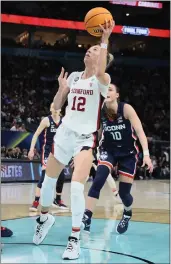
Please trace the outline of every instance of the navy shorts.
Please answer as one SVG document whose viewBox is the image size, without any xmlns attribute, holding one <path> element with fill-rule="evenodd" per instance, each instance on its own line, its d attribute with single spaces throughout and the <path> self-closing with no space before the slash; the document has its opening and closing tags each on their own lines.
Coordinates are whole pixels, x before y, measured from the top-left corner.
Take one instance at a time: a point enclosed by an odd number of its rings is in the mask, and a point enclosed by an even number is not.
<svg viewBox="0 0 171 264">
<path fill-rule="evenodd" d="M 98 165 L 106 165 L 111 168 L 111 171 L 117 164 L 118 168 L 119 175 L 122 175 L 133 179 L 136 172 L 136 168 L 138 159 L 138 154 L 136 150 L 128 151 L 127 152 L 113 151 L 100 150 L 100 154 L 99 158 Z"/>
<path fill-rule="evenodd" d="M 41 162 L 42 166 L 45 166 L 46 168 L 48 158 L 50 153 L 53 153 L 53 143 L 52 146 L 43 146 L 42 151 L 42 155 Z"/>
</svg>

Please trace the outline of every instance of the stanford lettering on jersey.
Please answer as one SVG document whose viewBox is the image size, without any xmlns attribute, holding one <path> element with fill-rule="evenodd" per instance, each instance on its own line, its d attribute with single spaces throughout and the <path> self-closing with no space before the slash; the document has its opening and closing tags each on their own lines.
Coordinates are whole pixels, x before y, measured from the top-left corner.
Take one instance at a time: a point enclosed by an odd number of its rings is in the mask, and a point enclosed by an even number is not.
<svg viewBox="0 0 171 264">
<path fill-rule="evenodd" d="M 70 93 L 78 94 L 89 95 L 93 95 L 93 90 L 89 90 L 77 89 L 71 89 Z"/>
</svg>

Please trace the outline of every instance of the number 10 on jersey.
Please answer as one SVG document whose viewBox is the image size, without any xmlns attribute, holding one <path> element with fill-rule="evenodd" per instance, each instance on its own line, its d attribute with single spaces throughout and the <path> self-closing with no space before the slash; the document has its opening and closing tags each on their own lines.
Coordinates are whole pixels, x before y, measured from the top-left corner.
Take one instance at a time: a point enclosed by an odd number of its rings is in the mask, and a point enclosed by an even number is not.
<svg viewBox="0 0 171 264">
<path fill-rule="evenodd" d="M 114 140 L 121 140 L 122 139 L 121 134 L 120 132 L 110 132 Z"/>
<path fill-rule="evenodd" d="M 75 96 L 73 99 L 73 104 L 71 110 L 84 112 L 85 110 L 86 98 L 84 97 L 79 97 Z"/>
</svg>

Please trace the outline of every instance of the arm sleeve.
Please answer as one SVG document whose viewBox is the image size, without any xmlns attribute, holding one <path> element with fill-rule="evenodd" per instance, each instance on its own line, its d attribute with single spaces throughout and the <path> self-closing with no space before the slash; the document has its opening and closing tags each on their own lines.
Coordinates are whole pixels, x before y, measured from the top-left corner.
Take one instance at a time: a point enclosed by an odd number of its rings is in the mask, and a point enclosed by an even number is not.
<svg viewBox="0 0 171 264">
<path fill-rule="evenodd" d="M 107 97 L 108 89 L 111 82 L 111 80 L 110 75 L 106 73 L 109 77 L 109 81 L 108 85 L 105 85 L 101 84 L 98 80 L 98 84 L 101 95 L 105 98 Z"/>
</svg>

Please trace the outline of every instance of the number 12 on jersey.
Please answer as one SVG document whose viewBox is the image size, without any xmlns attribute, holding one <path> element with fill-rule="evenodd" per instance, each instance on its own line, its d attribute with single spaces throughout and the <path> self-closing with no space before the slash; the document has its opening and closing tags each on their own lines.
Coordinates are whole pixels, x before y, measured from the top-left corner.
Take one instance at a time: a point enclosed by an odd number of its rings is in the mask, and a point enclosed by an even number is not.
<svg viewBox="0 0 171 264">
<path fill-rule="evenodd" d="M 114 140 L 121 140 L 122 139 L 121 134 L 120 132 L 110 132 Z"/>
<path fill-rule="evenodd" d="M 73 99 L 73 104 L 71 110 L 84 112 L 85 110 L 86 98 L 84 97 L 79 97 L 75 96 Z"/>
</svg>

